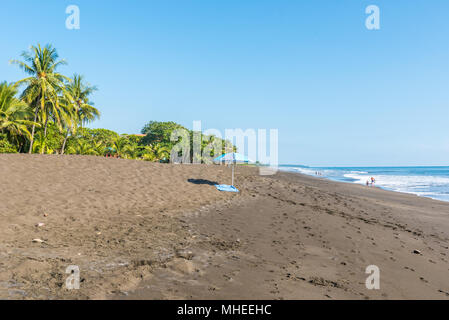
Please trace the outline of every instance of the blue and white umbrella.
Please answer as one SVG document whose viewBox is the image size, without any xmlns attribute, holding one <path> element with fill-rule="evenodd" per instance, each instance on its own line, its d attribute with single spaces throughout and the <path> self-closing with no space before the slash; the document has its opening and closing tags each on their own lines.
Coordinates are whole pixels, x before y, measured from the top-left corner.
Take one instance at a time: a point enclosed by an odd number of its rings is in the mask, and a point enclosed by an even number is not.
<svg viewBox="0 0 449 320">
<path fill-rule="evenodd" d="M 224 163 L 233 165 L 232 166 L 232 182 L 231 186 L 234 186 L 234 178 L 235 164 L 240 163 L 246 163 L 255 162 L 250 159 L 244 155 L 239 153 L 226 153 L 214 159 L 214 162 Z"/>
</svg>

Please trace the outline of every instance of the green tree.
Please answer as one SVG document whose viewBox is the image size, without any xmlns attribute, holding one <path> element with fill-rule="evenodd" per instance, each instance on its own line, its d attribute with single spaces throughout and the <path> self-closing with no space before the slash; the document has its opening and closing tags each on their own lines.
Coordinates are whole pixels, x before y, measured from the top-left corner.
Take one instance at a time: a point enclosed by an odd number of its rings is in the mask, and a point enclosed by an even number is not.
<svg viewBox="0 0 449 320">
<path fill-rule="evenodd" d="M 100 156 L 104 156 L 106 152 L 106 148 L 102 142 L 94 142 L 93 147 L 94 152 L 95 150 L 95 155 Z"/>
<path fill-rule="evenodd" d="M 15 145 L 11 144 L 8 140 L 6 136 L 7 135 L 0 134 L 0 153 L 17 153 L 18 151 Z"/>
<path fill-rule="evenodd" d="M 61 147 L 63 143 L 64 139 L 64 135 L 56 124 L 52 123 L 49 123 L 47 129 L 46 134 L 43 128 L 36 128 L 35 138 L 33 146 L 33 152 L 38 153 L 45 153 L 47 154 L 60 153 Z"/>
<path fill-rule="evenodd" d="M 68 148 L 68 153 L 70 154 L 83 155 L 95 155 L 98 153 L 97 152 L 94 147 L 90 142 L 83 139 L 77 139 L 75 143 Z"/>
<path fill-rule="evenodd" d="M 142 158 L 147 161 L 168 161 L 170 156 L 170 149 L 169 149 L 165 146 L 161 144 L 151 144 L 153 145 L 145 146 L 143 149 Z"/>
<path fill-rule="evenodd" d="M 168 145 L 172 145 L 171 139 L 171 135 L 174 130 L 179 129 L 187 129 L 180 125 L 174 122 L 163 122 L 151 121 L 147 124 L 146 124 L 142 130 L 142 134 L 147 134 L 142 140 L 142 144 L 147 145 L 155 143 L 162 143 Z"/>
<path fill-rule="evenodd" d="M 61 153 L 63 155 L 69 134 L 74 134 L 80 125 L 82 129 L 87 124 L 100 117 L 100 113 L 98 109 L 94 107 L 92 102 L 89 99 L 90 95 L 98 89 L 94 86 L 91 86 L 85 82 L 83 76 L 75 74 L 71 82 L 67 85 L 67 89 L 70 94 L 71 100 L 65 102 L 67 110 L 65 114 L 73 114 L 73 116 L 67 118 L 64 122 L 66 129 L 65 138 L 61 149 Z"/>
<path fill-rule="evenodd" d="M 138 143 L 129 141 L 125 149 L 126 154 L 128 159 L 137 159 L 139 156 L 141 152 L 142 148 Z"/>
<path fill-rule="evenodd" d="M 41 131 L 37 131 L 35 134 L 35 136 L 33 146 L 33 153 L 43 153 L 45 152 L 46 144 L 46 139 L 43 132 Z"/>
<path fill-rule="evenodd" d="M 74 102 L 77 108 L 78 118 L 80 124 L 83 128 L 87 124 L 99 118 L 100 117 L 100 113 L 98 109 L 94 107 L 93 101 L 90 101 L 90 97 L 92 93 L 98 90 L 96 86 L 92 86 L 84 80 L 84 76 L 75 74 L 71 82 L 67 87 Z"/>
<path fill-rule="evenodd" d="M 156 158 L 159 161 L 165 161 L 169 160 L 170 154 L 170 149 L 160 144 L 156 144 L 152 148 Z"/>
<path fill-rule="evenodd" d="M 145 146 L 143 150 L 142 157 L 143 160 L 145 161 L 149 161 L 153 162 L 157 160 L 156 157 L 155 153 L 154 153 L 151 145 L 149 146 Z"/>
<path fill-rule="evenodd" d="M 127 153 L 129 149 L 129 141 L 124 137 L 119 137 L 114 143 L 113 149 L 114 149 L 116 155 L 121 158 L 125 158 L 127 157 Z"/>
<path fill-rule="evenodd" d="M 60 105 L 61 95 L 67 100 L 72 100 L 69 93 L 66 89 L 65 82 L 71 82 L 71 80 L 63 75 L 57 72 L 57 68 L 67 63 L 63 60 L 58 60 L 58 55 L 56 49 L 49 45 L 42 48 L 39 43 L 37 46 L 32 46 L 29 52 L 24 51 L 21 55 L 24 61 L 12 60 L 11 62 L 18 65 L 29 77 L 22 79 L 16 83 L 18 86 L 25 85 L 26 87 L 22 94 L 22 99 L 32 107 L 34 112 L 34 119 L 32 127 L 30 146 L 29 153 L 33 152 L 33 146 L 36 123 L 40 120 L 41 125 L 44 126 L 44 139 L 46 136 L 46 132 L 48 121 L 52 116 L 61 127 L 61 122 L 60 115 L 62 111 Z"/>
<path fill-rule="evenodd" d="M 0 84 L 0 133 L 4 133 L 9 141 L 19 146 L 23 144 L 23 140 L 20 140 L 21 137 L 30 138 L 30 133 L 27 127 L 35 123 L 29 120 L 32 116 L 32 112 L 28 105 L 16 98 L 17 90 L 14 85 L 4 82 Z"/>
<path fill-rule="evenodd" d="M 82 130 L 85 135 L 83 136 L 89 136 L 93 141 L 102 143 L 107 147 L 113 147 L 113 146 L 115 142 L 120 136 L 119 134 L 111 130 L 105 129 L 91 129 L 83 128 Z"/>
</svg>

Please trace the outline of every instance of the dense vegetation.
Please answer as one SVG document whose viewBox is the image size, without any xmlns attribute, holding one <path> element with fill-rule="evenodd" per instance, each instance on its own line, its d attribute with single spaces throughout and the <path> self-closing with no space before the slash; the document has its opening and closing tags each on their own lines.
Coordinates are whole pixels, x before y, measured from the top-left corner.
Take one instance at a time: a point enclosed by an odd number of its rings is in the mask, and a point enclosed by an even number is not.
<svg viewBox="0 0 449 320">
<path fill-rule="evenodd" d="M 71 78 L 59 73 L 59 67 L 67 63 L 59 58 L 57 52 L 50 44 L 44 47 L 38 45 L 21 54 L 22 60 L 14 60 L 10 62 L 18 66 L 27 74 L 25 78 L 14 83 L 0 83 L 0 153 L 78 154 L 83 155 L 109 156 L 150 161 L 169 162 L 170 153 L 176 142 L 171 141 L 171 134 L 178 129 L 183 129 L 190 138 L 190 161 L 193 157 L 193 141 L 195 133 L 174 122 L 160 122 L 152 121 L 145 125 L 140 135 L 119 134 L 108 129 L 91 129 L 86 126 L 100 117 L 100 112 L 91 100 L 91 95 L 98 89 L 86 82 L 83 76 L 75 74 Z M 205 136 L 201 134 L 201 150 L 212 156 L 217 156 L 209 145 L 220 145 L 221 152 L 235 147 L 214 136 Z M 206 162 L 208 158 L 194 160 Z"/>
</svg>

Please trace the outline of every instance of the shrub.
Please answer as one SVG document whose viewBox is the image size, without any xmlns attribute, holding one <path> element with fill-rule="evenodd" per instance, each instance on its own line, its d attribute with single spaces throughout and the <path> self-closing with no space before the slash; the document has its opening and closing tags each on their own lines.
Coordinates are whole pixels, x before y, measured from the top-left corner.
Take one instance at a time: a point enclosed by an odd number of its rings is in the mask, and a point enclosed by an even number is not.
<svg viewBox="0 0 449 320">
<path fill-rule="evenodd" d="M 16 146 L 12 145 L 6 138 L 0 135 L 0 153 L 18 153 Z"/>
</svg>

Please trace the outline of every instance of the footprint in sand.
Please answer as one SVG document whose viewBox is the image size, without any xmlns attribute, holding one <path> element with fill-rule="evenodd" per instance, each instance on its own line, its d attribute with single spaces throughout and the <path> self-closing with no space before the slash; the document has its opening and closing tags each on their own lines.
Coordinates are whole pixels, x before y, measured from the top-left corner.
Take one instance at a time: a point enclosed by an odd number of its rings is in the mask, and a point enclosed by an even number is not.
<svg viewBox="0 0 449 320">
<path fill-rule="evenodd" d="M 449 296 L 449 293 L 442 290 L 438 290 L 438 292 L 445 294 L 447 296 Z"/>
<path fill-rule="evenodd" d="M 425 278 L 421 277 L 420 276 L 420 280 L 426 283 L 428 283 L 428 282 Z"/>
</svg>

